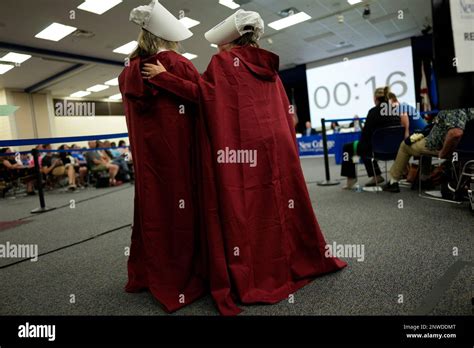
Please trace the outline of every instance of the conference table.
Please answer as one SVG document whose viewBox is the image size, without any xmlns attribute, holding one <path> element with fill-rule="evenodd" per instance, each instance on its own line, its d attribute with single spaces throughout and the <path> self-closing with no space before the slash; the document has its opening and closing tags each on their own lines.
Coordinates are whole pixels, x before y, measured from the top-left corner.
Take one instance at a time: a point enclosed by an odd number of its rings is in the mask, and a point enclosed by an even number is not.
<svg viewBox="0 0 474 348">
<path fill-rule="evenodd" d="M 347 132 L 327 134 L 328 154 L 335 156 L 336 164 L 340 165 L 342 163 L 343 153 L 343 148 L 344 144 L 353 142 L 360 139 L 361 131 L 357 132 Z M 313 136 L 304 136 L 297 139 L 299 153 L 300 157 L 323 156 L 324 154 L 324 149 L 322 135 L 318 134 Z"/>
</svg>

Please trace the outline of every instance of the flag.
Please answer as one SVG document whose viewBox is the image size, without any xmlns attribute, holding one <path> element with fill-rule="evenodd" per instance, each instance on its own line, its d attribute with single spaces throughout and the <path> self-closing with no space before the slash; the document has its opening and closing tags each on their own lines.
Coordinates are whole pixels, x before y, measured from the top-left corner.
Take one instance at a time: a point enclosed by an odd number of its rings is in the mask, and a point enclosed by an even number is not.
<svg viewBox="0 0 474 348">
<path fill-rule="evenodd" d="M 422 72 L 422 76 L 420 90 L 421 103 L 421 107 L 423 112 L 427 112 L 431 111 L 431 106 L 428 87 L 427 82 L 427 80 L 424 67 L 423 61 L 421 66 Z"/>
<path fill-rule="evenodd" d="M 433 62 L 431 62 L 430 65 L 431 70 L 430 85 L 430 94 L 431 102 L 432 106 L 436 109 L 438 108 L 438 98 L 437 83 L 436 74 L 433 66 Z"/>
</svg>

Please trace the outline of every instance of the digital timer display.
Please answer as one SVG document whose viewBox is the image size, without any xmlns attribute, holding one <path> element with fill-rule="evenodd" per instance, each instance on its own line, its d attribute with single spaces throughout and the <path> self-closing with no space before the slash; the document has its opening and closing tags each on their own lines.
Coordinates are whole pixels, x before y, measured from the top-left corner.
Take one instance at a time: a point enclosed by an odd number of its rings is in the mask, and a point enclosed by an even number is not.
<svg viewBox="0 0 474 348">
<path fill-rule="evenodd" d="M 363 118 L 374 105 L 373 94 L 377 87 L 390 86 L 393 93 L 397 95 L 399 100 L 414 106 L 416 102 L 412 53 L 411 47 L 405 47 L 354 59 L 346 58 L 337 63 L 308 69 L 307 74 L 311 119 L 314 126 L 321 126 L 321 118 L 330 119 L 339 119 L 352 118 L 356 116 Z"/>
</svg>

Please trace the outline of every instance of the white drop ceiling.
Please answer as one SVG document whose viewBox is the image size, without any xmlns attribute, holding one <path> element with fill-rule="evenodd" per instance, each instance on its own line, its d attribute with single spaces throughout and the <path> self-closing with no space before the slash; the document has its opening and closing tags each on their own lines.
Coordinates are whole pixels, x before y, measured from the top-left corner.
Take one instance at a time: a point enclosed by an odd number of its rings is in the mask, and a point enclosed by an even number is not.
<svg viewBox="0 0 474 348">
<path fill-rule="evenodd" d="M 350 6 L 346 0 L 252 0 L 244 4 L 242 8 L 259 12 L 267 24 L 280 18 L 277 12 L 292 7 L 307 13 L 313 18 L 309 21 L 278 31 L 266 26 L 266 32 L 260 46 L 280 55 L 282 70 L 297 65 L 344 54 L 421 34 L 424 25 L 431 22 L 431 0 L 365 0 L 362 6 Z M 149 2 L 146 0 L 125 0 L 101 16 L 76 9 L 84 0 L 0 0 L 0 43 L 7 43 L 121 62 L 126 56 L 111 52 L 116 48 L 137 38 L 139 28 L 127 20 L 132 8 Z M 180 10 L 184 10 L 187 16 L 202 23 L 193 27 L 194 37 L 182 43 L 184 51 L 199 55 L 193 62 L 199 71 L 203 72 L 215 51 L 203 37 L 205 32 L 235 11 L 219 4 L 217 0 L 160 0 L 177 17 Z M 0 88 L 26 89 L 80 62 L 74 59 L 44 57 L 40 54 L 30 54 L 34 56 L 20 66 L 0 76 Z M 51 92 L 53 96 L 64 97 L 116 77 L 123 69 L 119 66 L 91 63 L 86 63 L 83 67 L 45 85 L 40 92 Z M 53 22 L 69 25 L 94 34 L 91 38 L 71 35 L 57 42 L 38 39 L 34 36 Z M 95 98 L 105 98 L 119 92 L 116 86 L 89 96 Z M 371 14 L 369 19 L 363 19 L 364 4 L 370 4 Z M 344 17 L 344 23 L 339 23 L 337 17 L 341 13 Z M 9 52 L 0 46 L 0 57 Z M 399 10 L 403 11 L 403 19 L 398 18 Z M 75 19 L 70 19 L 71 11 L 75 11 Z"/>
</svg>

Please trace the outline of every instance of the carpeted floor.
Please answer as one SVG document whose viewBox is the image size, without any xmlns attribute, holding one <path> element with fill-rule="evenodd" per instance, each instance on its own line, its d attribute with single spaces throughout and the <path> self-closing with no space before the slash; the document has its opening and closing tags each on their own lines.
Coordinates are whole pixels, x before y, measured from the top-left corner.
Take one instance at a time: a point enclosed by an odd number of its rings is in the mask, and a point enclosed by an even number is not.
<svg viewBox="0 0 474 348">
<path fill-rule="evenodd" d="M 315 211 L 328 243 L 364 245 L 365 254 L 362 263 L 353 258 L 345 258 L 350 266 L 340 272 L 319 278 L 295 294 L 295 303 L 284 302 L 271 306 L 244 306 L 244 315 L 472 315 L 473 279 L 472 247 L 473 243 L 474 219 L 466 205 L 457 205 L 421 199 L 416 193 L 404 188 L 401 194 L 343 192 L 340 187 L 318 187 L 313 181 L 324 179 L 322 159 L 305 159 L 303 165 Z M 27 221 L 0 232 L 0 244 L 38 244 L 40 257 L 37 262 L 0 258 L 0 315 L 166 315 L 149 293 L 129 294 L 122 291 L 127 279 L 125 248 L 129 246 L 133 203 L 133 186 L 126 185 L 118 188 L 101 190 L 90 189 L 74 193 L 55 192 L 46 194 L 47 205 L 58 208 L 43 215 L 31 216 L 29 212 L 38 206 L 38 198 L 32 197 L 0 200 L 0 221 Z M 209 295 L 180 311 L 174 315 L 218 315 Z M 339 167 L 331 165 L 332 178 L 339 179 Z M 361 184 L 368 179 L 361 178 Z"/>
</svg>

